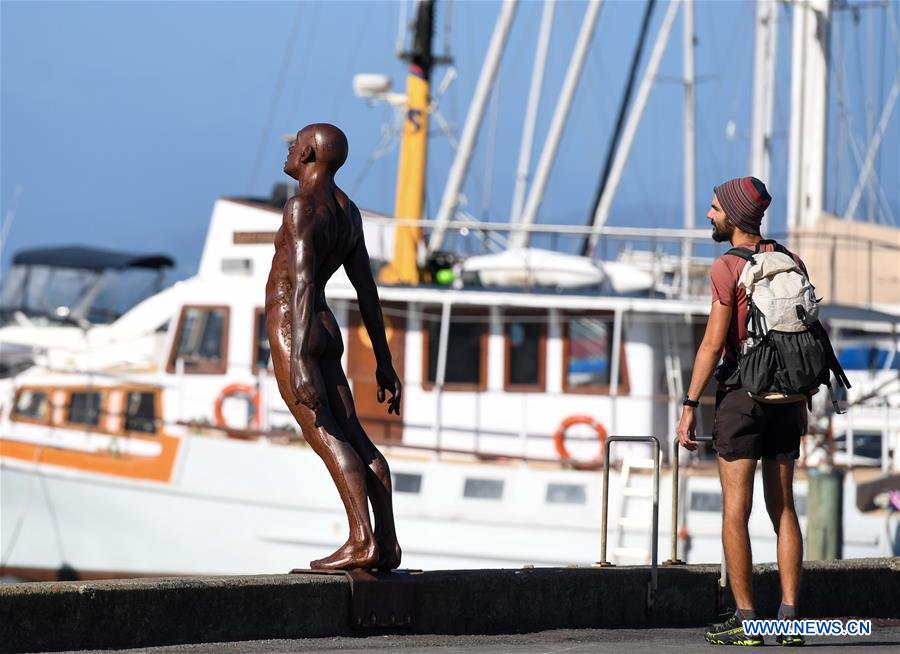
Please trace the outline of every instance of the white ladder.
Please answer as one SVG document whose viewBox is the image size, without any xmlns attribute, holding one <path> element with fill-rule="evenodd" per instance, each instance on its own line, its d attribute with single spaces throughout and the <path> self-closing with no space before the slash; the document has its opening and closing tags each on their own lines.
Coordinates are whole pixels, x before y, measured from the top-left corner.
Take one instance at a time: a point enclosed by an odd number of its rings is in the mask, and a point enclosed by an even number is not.
<svg viewBox="0 0 900 654">
<path fill-rule="evenodd" d="M 651 537 L 652 523 L 650 517 L 652 510 L 654 460 L 650 458 L 638 458 L 627 455 L 622 462 L 620 505 L 616 543 L 613 552 L 617 564 L 621 564 L 623 558 L 638 564 L 649 564 L 650 553 L 649 544 Z M 639 540 L 648 546 L 635 546 L 629 535 L 645 535 Z M 638 479 L 646 479 L 646 483 L 640 483 Z M 634 474 L 635 470 L 644 474 Z"/>
<path fill-rule="evenodd" d="M 674 444 L 674 438 L 680 414 L 680 402 L 685 393 L 682 370 L 681 352 L 685 349 L 684 337 L 684 330 L 688 330 L 689 335 L 691 327 L 689 322 L 677 323 L 674 316 L 666 319 L 663 331 L 664 337 L 664 354 L 666 378 L 668 397 L 668 422 L 670 438 L 666 439 L 664 447 L 671 457 L 677 455 L 678 451 Z"/>
</svg>

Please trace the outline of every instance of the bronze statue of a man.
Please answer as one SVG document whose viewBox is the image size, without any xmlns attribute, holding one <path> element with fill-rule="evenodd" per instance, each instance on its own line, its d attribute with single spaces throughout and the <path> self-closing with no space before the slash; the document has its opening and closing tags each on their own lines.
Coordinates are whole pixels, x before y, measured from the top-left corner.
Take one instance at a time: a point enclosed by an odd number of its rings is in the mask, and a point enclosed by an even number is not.
<svg viewBox="0 0 900 654">
<path fill-rule="evenodd" d="M 349 386 L 341 366 L 343 344 L 337 321 L 326 303 L 325 284 L 342 264 L 357 293 L 359 309 L 375 353 L 379 403 L 388 392 L 387 411 L 399 414 L 402 385 L 392 365 L 380 304 L 364 241 L 362 220 L 358 208 L 335 183 L 335 174 L 348 157 L 348 143 L 344 132 L 330 124 L 311 124 L 299 131 L 289 149 L 284 171 L 299 182 L 299 192 L 285 204 L 282 224 L 275 237 L 276 250 L 266 288 L 266 321 L 274 371 L 280 393 L 300 425 L 306 441 L 323 460 L 336 485 L 348 517 L 350 532 L 347 542 L 330 556 L 310 563 L 312 569 L 397 568 L 402 560 L 393 518 L 390 471 L 386 460 L 368 437 L 358 420 Z M 374 515 L 374 531 L 368 508 L 369 501 Z"/>
</svg>

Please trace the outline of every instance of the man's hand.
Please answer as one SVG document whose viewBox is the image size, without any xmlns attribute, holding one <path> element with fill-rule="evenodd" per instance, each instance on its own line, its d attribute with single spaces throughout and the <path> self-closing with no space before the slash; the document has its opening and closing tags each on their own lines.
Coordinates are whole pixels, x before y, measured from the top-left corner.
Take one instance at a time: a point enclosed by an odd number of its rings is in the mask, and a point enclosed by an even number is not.
<svg viewBox="0 0 900 654">
<path fill-rule="evenodd" d="M 689 451 L 693 451 L 697 449 L 697 443 L 695 439 L 696 419 L 694 408 L 689 406 L 684 406 L 682 415 L 676 431 L 679 438 L 680 445 Z"/>
<path fill-rule="evenodd" d="M 310 371 L 310 366 L 308 362 L 301 362 L 291 366 L 291 387 L 294 393 L 296 404 L 302 404 L 314 412 L 319 409 L 321 405 L 321 396 L 314 381 L 314 378 Z"/>
<path fill-rule="evenodd" d="M 402 391 L 402 385 L 396 372 L 391 364 L 379 364 L 376 370 L 376 380 L 378 384 L 377 398 L 379 403 L 385 403 L 386 391 L 391 394 L 387 401 L 388 413 L 393 413 L 399 416 Z"/>
</svg>

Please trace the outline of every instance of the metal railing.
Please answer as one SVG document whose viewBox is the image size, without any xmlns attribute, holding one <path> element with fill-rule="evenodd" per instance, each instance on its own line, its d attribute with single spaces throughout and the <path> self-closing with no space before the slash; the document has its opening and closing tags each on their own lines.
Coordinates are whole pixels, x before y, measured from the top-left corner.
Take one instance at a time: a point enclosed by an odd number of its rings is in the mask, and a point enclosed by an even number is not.
<svg viewBox="0 0 900 654">
<path fill-rule="evenodd" d="M 610 436 L 605 440 L 603 466 L 603 487 L 601 525 L 601 556 L 596 565 L 600 567 L 614 567 L 607 559 L 607 541 L 608 521 L 610 448 L 611 442 L 647 442 L 653 446 L 654 458 L 652 502 L 651 567 L 650 580 L 648 585 L 647 610 L 652 610 L 658 585 L 658 547 L 659 513 L 660 461 L 660 440 L 654 436 Z M 672 463 L 672 503 L 671 558 L 662 565 L 683 565 L 686 563 L 677 557 L 679 464 L 678 449 L 678 437 L 675 438 L 676 448 Z M 727 570 L 723 551 L 719 583 L 720 593 L 727 585 Z M 711 442 L 713 437 L 699 435 L 694 438 L 698 442 Z"/>
<path fill-rule="evenodd" d="M 604 448 L 603 471 L 603 491 L 601 529 L 601 559 L 596 565 L 603 567 L 609 567 L 613 565 L 607 559 L 607 531 L 609 488 L 609 455 L 611 442 L 646 442 L 653 444 L 654 456 L 654 470 L 652 500 L 653 504 L 652 519 L 651 554 L 651 573 L 648 587 L 647 606 L 648 611 L 652 609 L 658 584 L 658 533 L 659 511 L 660 461 L 660 440 L 654 436 L 609 436 L 605 441 Z"/>
<path fill-rule="evenodd" d="M 675 444 L 674 456 L 672 458 L 672 506 L 671 539 L 671 557 L 662 565 L 683 565 L 687 563 L 677 558 L 678 512 L 679 486 L 680 463 L 679 458 L 679 439 L 676 435 L 674 440 Z M 719 587 L 721 595 L 727 585 L 727 569 L 723 549 L 720 571 Z M 711 443 L 713 439 L 711 435 L 695 435 L 695 441 L 699 443 L 704 442 Z"/>
</svg>

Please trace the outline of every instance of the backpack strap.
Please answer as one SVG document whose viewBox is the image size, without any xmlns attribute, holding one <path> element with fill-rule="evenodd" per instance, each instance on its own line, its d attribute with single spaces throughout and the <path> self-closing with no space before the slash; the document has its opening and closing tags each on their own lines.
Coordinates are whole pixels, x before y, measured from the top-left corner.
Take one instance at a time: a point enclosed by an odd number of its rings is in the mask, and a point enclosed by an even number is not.
<svg viewBox="0 0 900 654">
<path fill-rule="evenodd" d="M 762 239 L 756 244 L 754 253 L 759 253 L 762 246 L 765 245 L 772 245 L 774 251 L 782 253 L 789 256 L 796 261 L 796 257 L 784 246 L 773 239 Z"/>
<path fill-rule="evenodd" d="M 852 387 L 835 353 L 832 345 L 824 327 L 818 320 L 809 320 L 803 311 L 801 307 L 797 307 L 798 316 L 803 322 L 822 347 L 830 370 L 834 375 L 837 382 L 841 386 L 847 390 Z M 828 384 L 830 397 L 836 414 L 840 414 L 844 413 L 840 409 L 836 400 L 833 387 L 829 378 Z"/>
<path fill-rule="evenodd" d="M 748 248 L 740 247 L 733 247 L 723 254 L 729 255 L 733 255 L 743 259 L 749 262 L 754 263 L 753 256 L 754 252 Z"/>
</svg>

